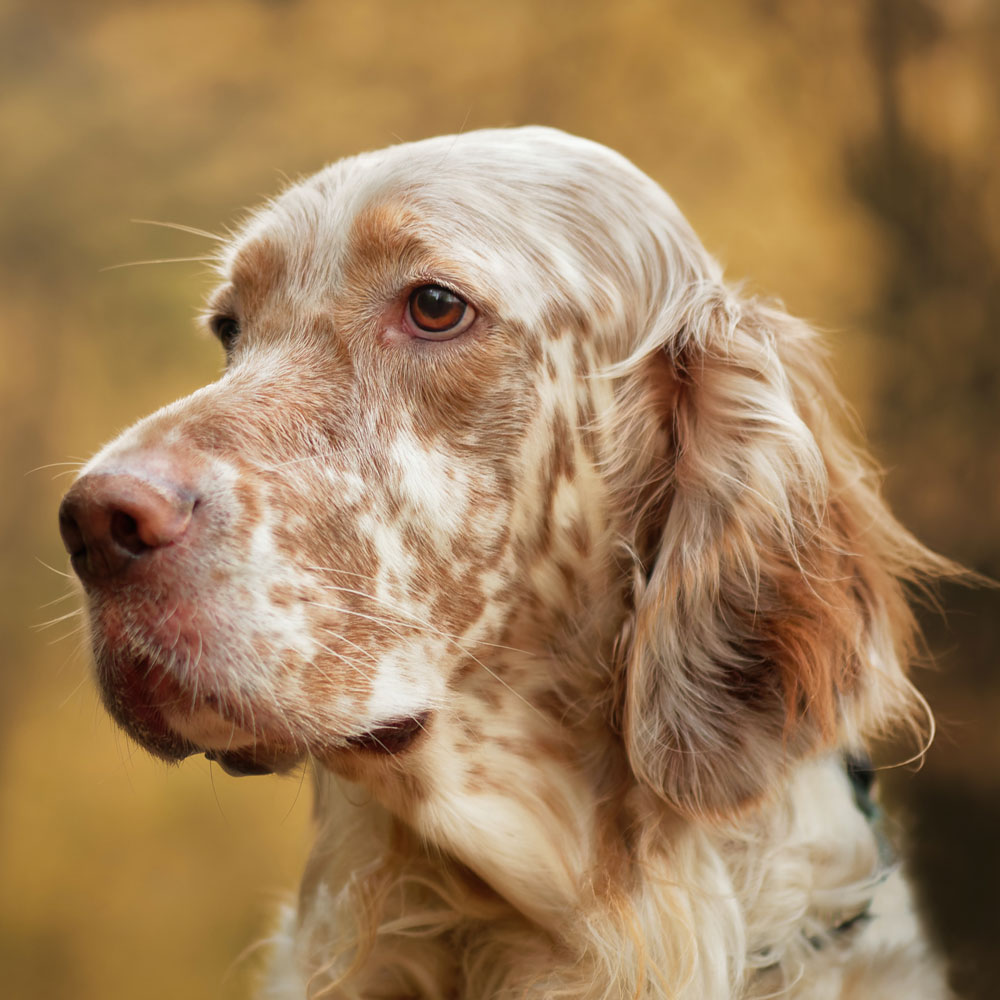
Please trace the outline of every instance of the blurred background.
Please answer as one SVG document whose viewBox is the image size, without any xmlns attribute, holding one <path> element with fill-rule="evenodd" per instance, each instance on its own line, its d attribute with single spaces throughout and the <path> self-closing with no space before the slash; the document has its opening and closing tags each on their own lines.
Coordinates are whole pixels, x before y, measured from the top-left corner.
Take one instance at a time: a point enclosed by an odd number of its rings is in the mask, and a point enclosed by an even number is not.
<svg viewBox="0 0 1000 1000">
<path fill-rule="evenodd" d="M 100 0 L 0 0 L 0 587 L 0 966 L 5 997 L 50 1000 L 246 997 L 257 956 L 246 946 L 265 937 L 277 899 L 293 889 L 308 843 L 309 793 L 298 779 L 231 780 L 199 758 L 172 769 L 146 759 L 114 730 L 97 705 L 74 608 L 78 606 L 56 530 L 56 507 L 77 463 L 133 419 L 215 377 L 222 352 L 194 329 L 193 317 L 210 282 L 199 261 L 116 268 L 132 261 L 203 256 L 209 241 L 129 220 L 152 219 L 218 231 L 288 180 L 344 155 L 394 142 L 485 126 L 544 123 L 586 135 L 620 150 L 665 186 L 727 269 L 828 330 L 842 384 L 867 428 L 897 513 L 929 545 L 979 571 L 1000 578 L 1000 172 L 1000 7 L 990 0 L 512 0 L 489 4 L 392 0 Z M 941 732 L 922 771 L 887 771 L 888 793 L 909 829 L 910 851 L 934 934 L 951 956 L 956 984 L 966 998 L 996 998 L 1000 815 L 1000 602 L 992 591 L 953 589 L 941 594 L 946 614 L 923 615 L 935 663 L 918 677 L 937 713 Z M 886 761 L 905 758 L 906 749 L 886 748 Z"/>
</svg>

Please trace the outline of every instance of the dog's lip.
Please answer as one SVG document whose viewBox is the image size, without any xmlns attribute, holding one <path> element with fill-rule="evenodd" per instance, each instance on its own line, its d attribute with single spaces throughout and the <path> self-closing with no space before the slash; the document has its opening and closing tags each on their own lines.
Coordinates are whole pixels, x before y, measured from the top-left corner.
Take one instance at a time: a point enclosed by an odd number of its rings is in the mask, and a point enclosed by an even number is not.
<svg viewBox="0 0 1000 1000">
<path fill-rule="evenodd" d="M 343 748 L 353 753 L 370 754 L 374 756 L 395 756 L 409 749 L 427 728 L 431 715 L 429 710 L 414 715 L 391 720 L 358 734 L 347 737 Z M 205 758 L 217 764 L 228 774 L 235 777 L 257 776 L 285 772 L 299 763 L 300 755 L 259 745 L 229 749 L 204 749 Z"/>
<path fill-rule="evenodd" d="M 167 724 L 160 706 L 161 699 L 177 695 L 168 678 L 153 675 L 156 666 L 145 656 L 129 656 L 116 651 L 96 656 L 100 693 L 105 707 L 113 719 L 141 746 L 160 759 L 170 762 L 176 762 L 202 751 L 200 747 L 172 728 Z"/>
<path fill-rule="evenodd" d="M 387 721 L 360 734 L 348 737 L 347 746 L 350 750 L 383 755 L 394 756 L 410 748 L 420 735 L 426 731 L 432 713 L 428 710 L 413 715 Z"/>
<path fill-rule="evenodd" d="M 218 764 L 227 774 L 235 777 L 258 776 L 286 772 L 299 763 L 300 755 L 288 752 L 261 747 L 254 747 L 227 751 L 214 749 L 204 750 L 204 755 L 208 760 Z"/>
</svg>

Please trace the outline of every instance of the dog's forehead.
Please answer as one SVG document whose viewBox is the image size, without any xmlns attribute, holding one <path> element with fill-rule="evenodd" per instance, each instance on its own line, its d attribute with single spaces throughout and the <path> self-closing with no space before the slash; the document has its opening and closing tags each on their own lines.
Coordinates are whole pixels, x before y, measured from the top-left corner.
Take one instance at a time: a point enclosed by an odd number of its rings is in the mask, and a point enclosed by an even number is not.
<svg viewBox="0 0 1000 1000">
<path fill-rule="evenodd" d="M 512 288 L 539 285 L 539 296 L 556 287 L 585 300 L 592 294 L 593 273 L 609 273 L 601 257 L 621 261 L 619 237 L 634 225 L 633 199 L 652 190 L 666 196 L 624 158 L 600 145 L 550 129 L 533 127 L 507 130 L 489 130 L 404 144 L 338 161 L 282 193 L 252 216 L 223 253 L 220 271 L 238 286 L 274 283 L 279 270 L 284 281 L 289 271 L 317 279 L 325 290 L 340 283 L 353 255 L 373 249 L 400 256 L 404 237 L 409 236 L 416 268 L 431 271 L 438 260 L 451 263 L 483 290 L 502 296 Z"/>
</svg>

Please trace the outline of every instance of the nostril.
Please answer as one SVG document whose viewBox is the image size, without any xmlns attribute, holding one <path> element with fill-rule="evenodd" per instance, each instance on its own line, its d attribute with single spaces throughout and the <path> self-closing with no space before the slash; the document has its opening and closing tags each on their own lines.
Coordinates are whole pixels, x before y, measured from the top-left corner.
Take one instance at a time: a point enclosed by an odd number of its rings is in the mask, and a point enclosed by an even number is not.
<svg viewBox="0 0 1000 1000">
<path fill-rule="evenodd" d="M 197 500 L 196 496 L 177 483 L 140 477 L 129 473 L 91 473 L 81 478 L 64 498 L 59 514 L 60 532 L 74 569 L 85 583 L 108 579 L 123 572 L 140 557 L 181 540 L 187 532 Z"/>
<path fill-rule="evenodd" d="M 141 537 L 137 520 L 131 515 L 123 510 L 114 510 L 111 514 L 109 527 L 112 540 L 122 548 L 134 555 L 138 555 L 150 548 Z"/>
<path fill-rule="evenodd" d="M 77 558 L 85 552 L 85 543 L 83 534 L 73 514 L 67 509 L 68 505 L 64 502 L 59 513 L 59 530 L 65 549 L 72 558 Z"/>
</svg>

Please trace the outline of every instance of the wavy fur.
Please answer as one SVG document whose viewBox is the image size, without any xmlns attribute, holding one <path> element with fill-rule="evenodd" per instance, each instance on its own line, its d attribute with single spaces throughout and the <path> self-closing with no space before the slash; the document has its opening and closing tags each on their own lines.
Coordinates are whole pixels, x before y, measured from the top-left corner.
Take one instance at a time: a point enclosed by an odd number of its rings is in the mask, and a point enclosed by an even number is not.
<svg viewBox="0 0 1000 1000">
<path fill-rule="evenodd" d="M 99 674 L 109 708 L 136 739 L 163 757 L 204 750 L 233 770 L 282 769 L 309 757 L 317 783 L 317 841 L 296 903 L 285 913 L 262 997 L 634 1000 L 943 1000 L 949 991 L 912 913 L 902 872 L 888 869 L 844 771 L 843 756 L 900 725 L 919 727 L 923 704 L 906 675 L 915 635 L 906 589 L 956 568 L 919 545 L 895 520 L 879 495 L 879 477 L 851 431 L 815 333 L 804 323 L 731 287 L 664 191 L 614 152 L 551 130 L 520 128 L 429 140 L 345 160 L 294 186 L 248 219 L 218 260 L 222 283 L 207 312 L 226 340 L 230 363 L 220 381 L 140 422 L 87 467 L 72 501 L 96 524 L 111 522 L 112 484 L 137 500 L 127 511 L 140 527 L 166 504 L 186 504 L 184 534 L 121 558 L 129 580 L 87 580 Z M 475 314 L 453 337 L 421 337 L 407 311 L 425 284 L 447 287 Z"/>
</svg>

